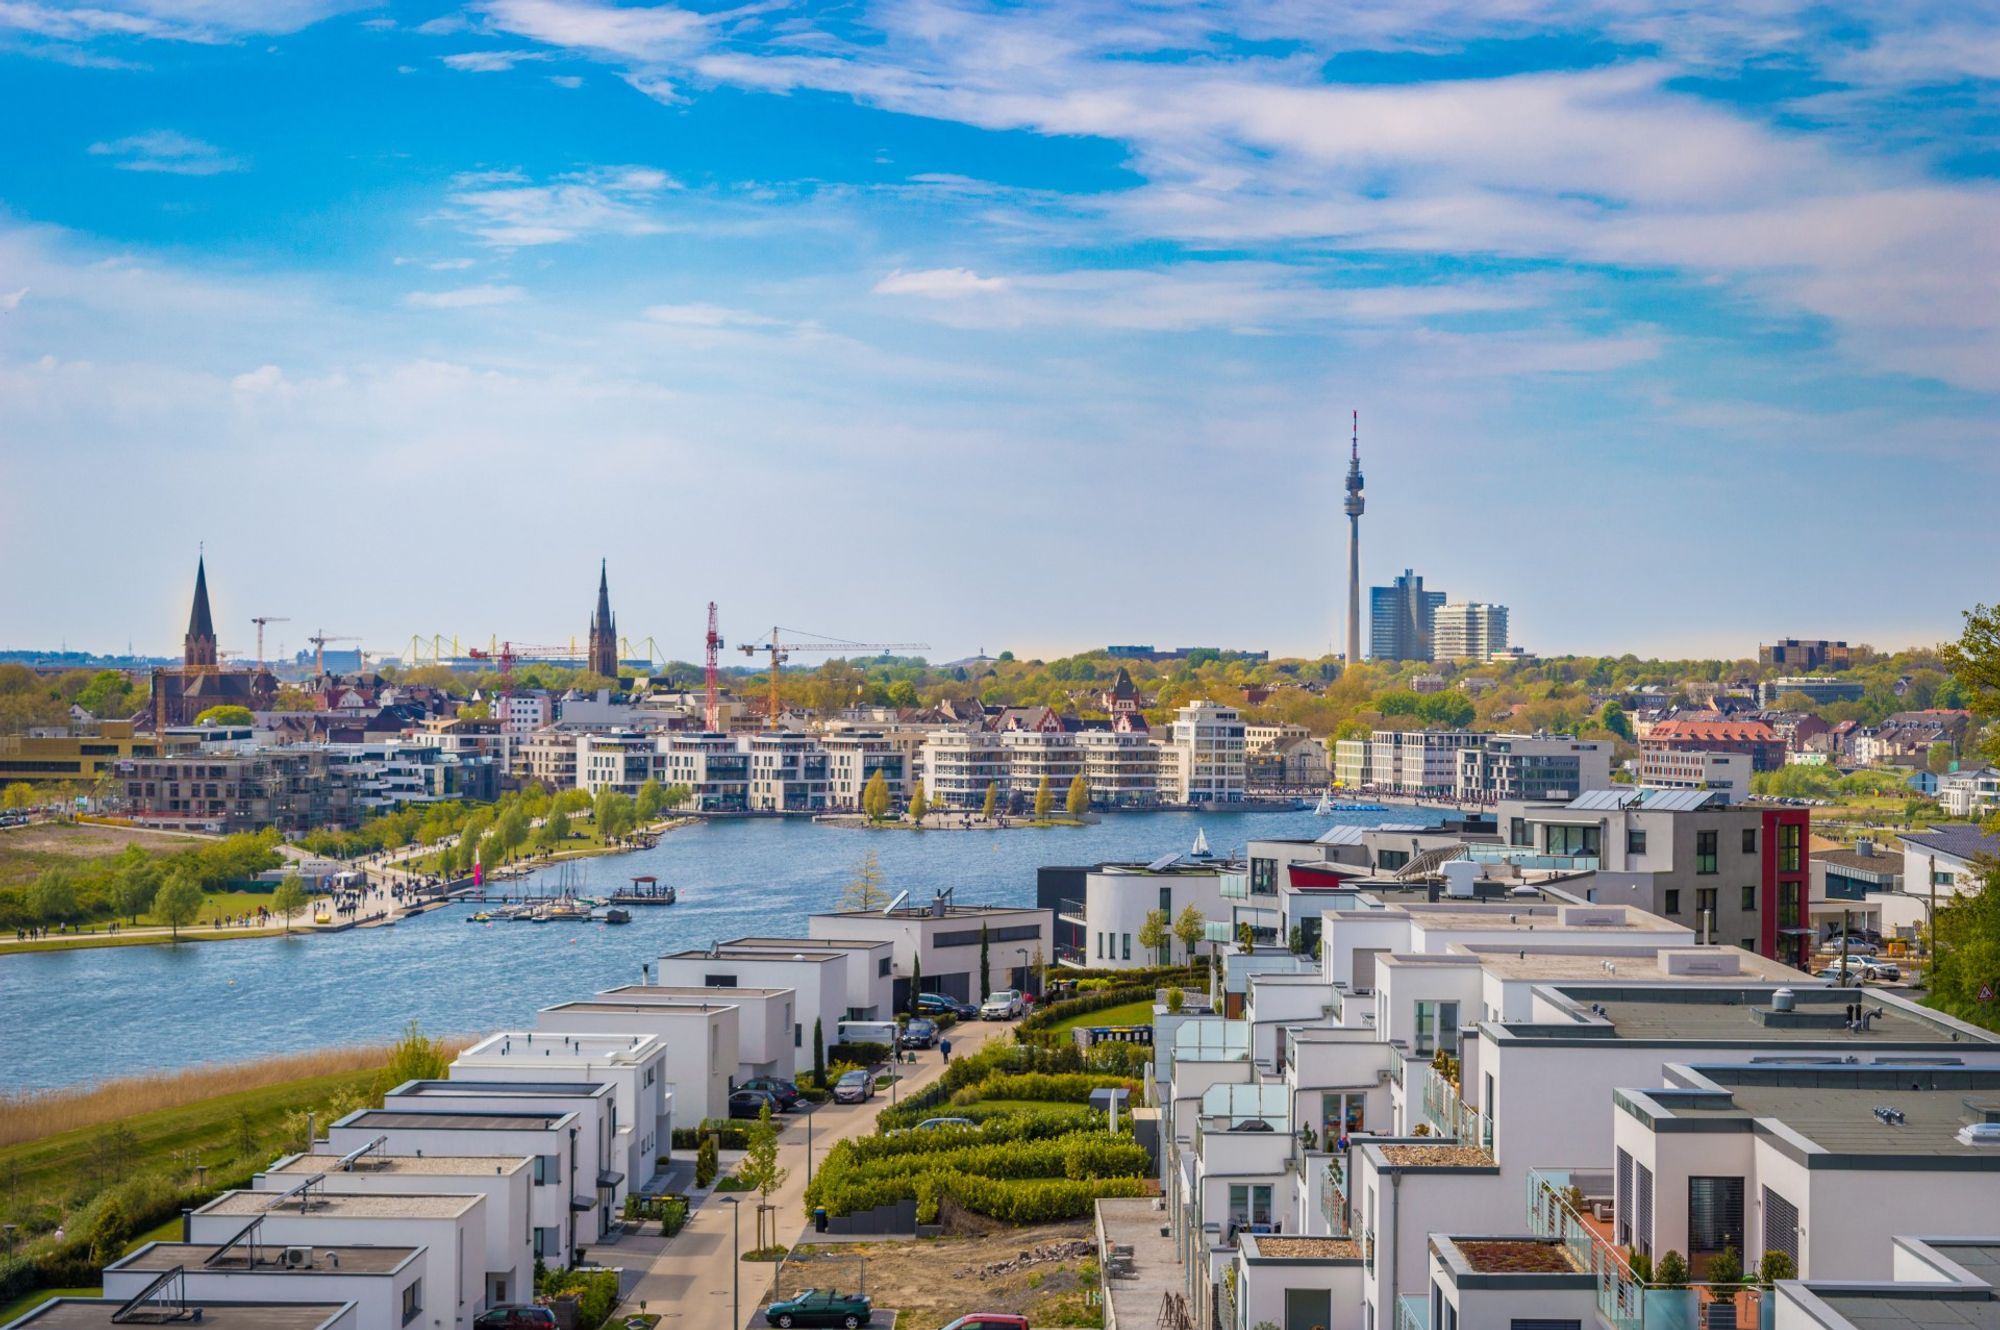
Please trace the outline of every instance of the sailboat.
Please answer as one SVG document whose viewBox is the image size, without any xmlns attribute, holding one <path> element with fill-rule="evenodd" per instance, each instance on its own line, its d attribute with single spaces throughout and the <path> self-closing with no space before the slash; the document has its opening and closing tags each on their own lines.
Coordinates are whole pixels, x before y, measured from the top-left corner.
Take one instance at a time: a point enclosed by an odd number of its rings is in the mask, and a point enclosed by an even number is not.
<svg viewBox="0 0 2000 1330">
<path fill-rule="evenodd" d="M 1329 816 L 1335 811 L 1330 792 L 1323 792 L 1312 811 L 1314 815 L 1322 817 Z"/>
<path fill-rule="evenodd" d="M 1190 858 L 1197 859 L 1207 859 L 1213 857 L 1203 829 L 1198 828 L 1196 837 L 1190 852 Z"/>
</svg>

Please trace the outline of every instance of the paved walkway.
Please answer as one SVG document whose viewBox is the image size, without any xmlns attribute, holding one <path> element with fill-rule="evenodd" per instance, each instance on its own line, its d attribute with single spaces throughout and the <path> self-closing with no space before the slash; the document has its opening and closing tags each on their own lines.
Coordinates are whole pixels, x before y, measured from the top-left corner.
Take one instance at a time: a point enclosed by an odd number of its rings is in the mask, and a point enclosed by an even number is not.
<svg viewBox="0 0 2000 1330">
<path fill-rule="evenodd" d="M 740 1251 L 754 1246 L 756 1194 L 743 1193 L 740 1208 L 726 1203 L 726 1193 L 708 1196 L 675 1238 L 629 1237 L 597 1254 L 605 1262 L 641 1272 L 627 1289 L 621 1311 L 637 1312 L 643 1299 L 648 1311 L 661 1315 L 663 1330 L 695 1329 L 730 1325 L 732 1288 L 731 1226 L 741 1208 Z M 790 1114 L 780 1136 L 780 1165 L 791 1170 L 785 1185 L 772 1195 L 773 1214 L 788 1247 L 808 1238 L 803 1202 L 806 1180 L 807 1115 Z M 811 1114 L 813 1154 L 818 1161 L 835 1141 L 872 1133 L 879 1113 L 890 1104 L 886 1091 L 860 1105 L 823 1104 Z M 777 1267 L 772 1263 L 741 1262 L 740 1272 L 741 1325 L 754 1323 Z M 1012 1028 L 1002 1023 L 964 1022 L 950 1030 L 954 1056 L 975 1052 L 989 1039 Z M 936 1049 L 918 1052 L 919 1064 L 904 1067 L 896 1095 L 927 1087 L 943 1073 L 943 1061 Z"/>
</svg>

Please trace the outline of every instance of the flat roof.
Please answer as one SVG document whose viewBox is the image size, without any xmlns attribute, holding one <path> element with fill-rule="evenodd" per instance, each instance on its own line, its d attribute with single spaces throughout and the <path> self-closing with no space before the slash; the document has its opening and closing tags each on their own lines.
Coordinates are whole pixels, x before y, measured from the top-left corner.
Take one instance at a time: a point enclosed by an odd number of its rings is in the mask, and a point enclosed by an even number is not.
<svg viewBox="0 0 2000 1330">
<path fill-rule="evenodd" d="M 498 1111 L 485 1113 L 410 1109 L 374 1109 L 362 1111 L 333 1125 L 337 1127 L 366 1128 L 396 1128 L 462 1130 L 550 1130 L 574 1115 L 567 1113 L 519 1111 Z"/>
<path fill-rule="evenodd" d="M 2000 1043 L 2000 1037 L 1876 990 L 1793 987 L 1794 1012 L 1780 1014 L 1772 1009 L 1773 985 L 1716 983 L 1628 985 L 1614 983 L 1560 983 L 1535 990 L 1558 1000 L 1564 1011 L 1548 1021 L 1484 1022 L 1500 1039 L 1555 1041 L 1610 1039 L 1668 1043 L 1836 1044 L 1849 1048 L 1898 1048 Z M 1880 1011 L 1862 1031 L 1846 1029 L 1846 1009 L 1858 1000 L 1868 1012 Z"/>
<path fill-rule="evenodd" d="M 316 1187 L 310 1195 L 307 1214 L 335 1218 L 454 1218 L 481 1203 L 484 1197 L 476 1194 L 413 1194 L 322 1192 Z M 219 1196 L 196 1213 L 204 1215 L 253 1217 L 260 1214 L 301 1214 L 301 1197 L 294 1196 L 280 1201 L 276 1192 L 232 1191 Z"/>
<path fill-rule="evenodd" d="M 1700 950 L 1730 953 L 1737 970 L 1732 974 L 1669 972 L 1662 962 L 1663 951 L 1688 949 L 1614 948 L 1525 949 L 1499 943 L 1461 944 L 1462 953 L 1476 958 L 1484 969 L 1505 979 L 1547 979 L 1552 980 L 1621 979 L 1668 983 L 1713 982 L 1719 977 L 1755 981 L 1816 983 L 1810 975 L 1781 962 L 1737 947 L 1707 947 Z M 1604 967 L 1607 960 L 1615 969 L 1608 973 Z"/>
<path fill-rule="evenodd" d="M 799 990 L 792 988 L 707 988 L 701 984 L 621 984 L 616 988 L 608 988 L 599 994 L 600 998 L 651 998 L 656 994 L 662 998 L 691 998 L 697 994 L 711 994 L 725 992 L 734 998 L 771 998 Z M 581 1038 L 593 1038 L 587 1034 Z"/>
<path fill-rule="evenodd" d="M 787 947 L 808 946 L 814 948 L 874 949 L 894 945 L 887 940 L 865 939 L 828 939 L 814 938 L 806 939 L 756 936 L 735 939 L 722 943 L 723 948 L 738 947 L 763 950 Z"/>
<path fill-rule="evenodd" d="M 1401 1168 L 1482 1168 L 1495 1166 L 1495 1160 L 1487 1150 L 1476 1146 L 1454 1143 L 1436 1145 L 1401 1143 L 1373 1146 L 1388 1164 Z"/>
<path fill-rule="evenodd" d="M 1698 1131 L 1729 1120 L 1772 1140 L 1790 1155 L 1834 1156 L 1860 1160 L 1884 1157 L 1948 1159 L 1957 1170 L 1972 1165 L 2000 1172 L 2000 1148 L 1962 1143 L 1957 1134 L 1969 1121 L 2000 1121 L 2000 1068 L 1933 1065 L 1755 1064 L 1669 1068 L 1675 1088 L 1618 1093 L 1621 1106 L 1658 1130 L 1674 1131 L 1673 1122 Z"/>
<path fill-rule="evenodd" d="M 931 905 L 915 905 L 903 907 L 891 912 L 876 910 L 814 912 L 809 918 L 832 918 L 856 920 L 883 919 L 914 921 L 930 918 L 941 919 L 1028 913 L 1042 915 L 1052 913 L 1047 908 L 1034 906 L 978 905 L 947 904 L 943 915 L 936 914 Z"/>
<path fill-rule="evenodd" d="M 648 1033 L 615 1032 L 587 1033 L 510 1030 L 494 1033 L 462 1051 L 456 1061 L 479 1063 L 486 1059 L 519 1058 L 527 1057 L 612 1062 L 634 1067 L 643 1059 L 658 1055 L 666 1046 L 659 1036 Z M 538 1033 L 542 1042 L 534 1042 Z"/>
<path fill-rule="evenodd" d="M 612 1093 L 614 1087 L 608 1083 L 577 1081 L 528 1082 L 524 1081 L 476 1081 L 425 1080 L 404 1083 L 386 1092 L 393 1096 L 456 1098 L 537 1097 L 596 1098 Z"/>
<path fill-rule="evenodd" d="M 2000 1297 L 1992 1289 L 1966 1288 L 1949 1284 L 1929 1285 L 1905 1284 L 1858 1288 L 1808 1283 L 1806 1289 L 1841 1320 L 1835 1324 L 1861 1330 L 2000 1330 Z"/>
<path fill-rule="evenodd" d="M 351 1170 L 332 1171 L 339 1157 L 335 1155 L 299 1154 L 282 1159 L 264 1170 L 265 1174 L 327 1175 L 328 1186 L 337 1190 L 344 1179 L 374 1174 L 459 1176 L 512 1173 L 529 1166 L 534 1157 L 417 1155 L 371 1153 L 356 1161 Z"/>
<path fill-rule="evenodd" d="M 846 951 L 808 945 L 789 950 L 778 948 L 733 948 L 725 945 L 719 949 L 696 948 L 660 955 L 662 961 L 721 960 L 764 961 L 786 961 L 795 960 L 827 963 L 847 960 Z M 661 985 L 630 985 L 626 987 L 674 987 Z"/>
<path fill-rule="evenodd" d="M 1250 1259 L 1323 1260 L 1361 1260 L 1363 1254 L 1360 1245 L 1349 1239 L 1330 1237 L 1308 1237 L 1252 1234 L 1246 1233 L 1239 1236 Z"/>
<path fill-rule="evenodd" d="M 735 1009 L 735 1004 L 722 1001 L 697 1001 L 666 996 L 652 999 L 637 996 L 606 993 L 591 999 L 564 1002 L 541 1008 L 543 1012 L 564 1011 L 588 1012 L 601 1014 L 643 1012 L 672 1013 L 676 1012 L 707 1013 Z M 721 992 L 726 990 L 703 988 L 702 992 Z"/>
<path fill-rule="evenodd" d="M 417 1247 L 340 1244 L 311 1246 L 312 1262 L 306 1267 L 287 1265 L 278 1258 L 291 1244 L 262 1243 L 254 1250 L 247 1244 L 239 1244 L 211 1264 L 219 1243 L 152 1242 L 106 1269 L 159 1273 L 177 1267 L 185 1267 L 192 1273 L 293 1273 L 379 1275 L 398 1270 L 424 1249 Z"/>
<path fill-rule="evenodd" d="M 320 1330 L 335 1323 L 350 1303 L 285 1303 L 200 1300 L 188 1304 L 202 1309 L 202 1326 L 233 1330 Z M 126 1300 L 111 1298 L 60 1298 L 8 1324 L 42 1330 L 122 1330 L 125 1323 L 112 1320 Z"/>
</svg>

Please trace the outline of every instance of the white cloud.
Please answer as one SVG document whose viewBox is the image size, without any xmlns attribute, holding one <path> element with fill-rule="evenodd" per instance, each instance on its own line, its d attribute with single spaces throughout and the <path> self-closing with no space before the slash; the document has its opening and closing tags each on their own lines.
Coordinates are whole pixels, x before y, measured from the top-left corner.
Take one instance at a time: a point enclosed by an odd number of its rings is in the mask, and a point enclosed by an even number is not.
<svg viewBox="0 0 2000 1330">
<path fill-rule="evenodd" d="M 655 62 L 691 53 L 708 34 L 712 18 L 671 5 L 621 6 L 565 0 L 492 0 L 480 7 L 492 28 L 557 46 L 584 50 L 641 62 Z"/>
<path fill-rule="evenodd" d="M 227 43 L 246 35 L 290 33 L 344 10 L 360 7 L 367 0 L 122 0 L 90 5 L 54 5 L 35 0 L 0 0 L 0 30 L 10 29 L 46 39 L 77 42 L 108 38 L 165 40 L 209 44 Z"/>
<path fill-rule="evenodd" d="M 551 59 L 551 53 L 546 51 L 512 50 L 494 50 L 457 53 L 441 57 L 442 62 L 450 68 L 463 72 L 484 73 L 509 71 L 520 63 Z"/>
<path fill-rule="evenodd" d="M 907 295 L 943 300 L 1006 290 L 1008 284 L 1006 279 L 998 277 L 985 277 L 970 269 L 956 267 L 951 268 L 911 271 L 896 270 L 879 280 L 872 289 L 876 294 Z"/>
<path fill-rule="evenodd" d="M 582 87 L 584 81 L 580 76 L 570 75 L 551 75 L 547 77 L 549 82 L 557 86 L 567 89 L 574 90 Z"/>
<path fill-rule="evenodd" d="M 231 380 L 231 388 L 240 393 L 269 393 L 283 390 L 288 386 L 282 369 L 276 365 L 266 364 L 253 371 L 236 375 Z"/>
<path fill-rule="evenodd" d="M 24 287 L 11 292 L 0 292 L 0 312 L 12 311 L 18 308 L 29 292 L 29 288 Z"/>
<path fill-rule="evenodd" d="M 487 307 L 518 302 L 525 294 L 521 287 L 508 285 L 479 285 L 443 291 L 420 291 L 408 293 L 403 303 L 417 309 L 453 309 Z"/>
<path fill-rule="evenodd" d="M 648 167 L 625 166 L 603 168 L 561 176 L 546 184 L 530 184 L 517 173 L 478 172 L 457 178 L 446 217 L 494 246 L 521 247 L 559 243 L 593 235 L 636 236 L 657 233 L 665 228 L 649 210 L 656 198 L 675 184 L 665 173 Z"/>
<path fill-rule="evenodd" d="M 172 130 L 156 130 L 90 145 L 90 154 L 117 158 L 116 168 L 129 171 L 204 176 L 243 170 L 244 166 L 240 160 L 226 155 L 214 145 Z"/>
</svg>

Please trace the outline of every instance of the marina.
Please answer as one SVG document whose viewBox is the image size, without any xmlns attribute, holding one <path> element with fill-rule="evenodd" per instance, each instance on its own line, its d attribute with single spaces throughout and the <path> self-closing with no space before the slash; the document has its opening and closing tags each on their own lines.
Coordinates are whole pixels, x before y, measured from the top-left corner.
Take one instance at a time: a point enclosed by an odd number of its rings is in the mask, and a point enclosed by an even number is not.
<svg viewBox="0 0 2000 1330">
<path fill-rule="evenodd" d="M 808 913 L 833 910 L 866 853 L 875 852 L 887 887 L 922 894 L 947 885 L 966 903 L 1027 904 L 1034 900 L 1037 868 L 1043 865 L 1149 861 L 1168 851 L 1185 851 L 1201 831 L 1220 857 L 1240 853 L 1249 838 L 1319 836 L 1330 820 L 1296 811 L 1125 814 L 1082 827 L 1019 828 L 999 836 L 881 834 L 774 818 L 720 822 L 682 829 L 650 849 L 595 862 L 597 872 L 677 888 L 673 908 L 642 908 L 606 897 L 632 918 L 611 929 L 572 919 L 521 928 L 500 920 L 501 902 L 456 902 L 402 919 L 395 928 L 359 929 L 334 937 L 282 936 L 189 946 L 128 947 L 29 954 L 0 959 L 0 1024 L 10 1032 L 0 1090 L 43 1089 L 91 1081 L 110 1068 L 172 1068 L 322 1046 L 392 1041 L 411 1020 L 440 1035 L 520 1025 L 540 1006 L 641 977 L 640 965 L 662 954 L 737 936 L 803 929 Z M 514 904 L 561 895 L 559 865 L 506 883 Z M 1372 825 L 1381 815 L 1335 814 L 1331 820 Z M 490 920 L 470 928 L 465 921 L 483 910 Z M 1398 809 L 1399 823 L 1421 815 Z"/>
</svg>

